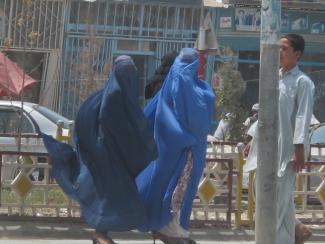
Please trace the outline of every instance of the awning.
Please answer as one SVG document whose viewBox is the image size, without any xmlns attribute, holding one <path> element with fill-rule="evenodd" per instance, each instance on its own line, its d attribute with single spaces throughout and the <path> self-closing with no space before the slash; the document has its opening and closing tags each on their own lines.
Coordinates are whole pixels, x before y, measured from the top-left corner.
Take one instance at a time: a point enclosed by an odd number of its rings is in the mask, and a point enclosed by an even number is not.
<svg viewBox="0 0 325 244">
<path fill-rule="evenodd" d="M 37 82 L 37 81 L 28 75 L 19 67 L 11 60 L 1 52 L 0 53 L 0 96 L 19 96 L 23 89 Z"/>
</svg>

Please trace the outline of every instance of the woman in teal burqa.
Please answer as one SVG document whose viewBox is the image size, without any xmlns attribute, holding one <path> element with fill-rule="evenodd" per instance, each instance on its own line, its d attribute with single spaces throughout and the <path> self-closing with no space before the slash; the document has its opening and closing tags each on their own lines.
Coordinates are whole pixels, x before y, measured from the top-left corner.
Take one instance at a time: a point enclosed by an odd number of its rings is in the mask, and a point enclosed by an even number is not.
<svg viewBox="0 0 325 244">
<path fill-rule="evenodd" d="M 198 79 L 198 52 L 194 49 L 184 48 L 174 62 L 164 82 L 162 87 L 145 109 L 145 114 L 153 131 L 158 150 L 158 158 L 150 163 L 148 167 L 140 173 L 136 180 L 138 188 L 145 205 L 147 216 L 147 221 L 140 229 L 144 231 L 152 231 L 153 237 L 161 240 L 166 244 L 176 243 L 180 244 L 195 243 L 189 236 L 188 231 L 192 205 L 204 167 L 207 142 L 206 138 L 210 128 L 211 118 L 214 105 L 214 93 L 206 82 Z"/>
<path fill-rule="evenodd" d="M 148 164 L 152 160 L 156 158 L 157 152 L 152 132 L 138 102 L 138 74 L 135 66 L 131 58 L 127 56 L 120 56 L 115 60 L 112 71 L 104 88 L 93 94 L 82 104 L 75 121 L 75 127 L 73 139 L 74 147 L 57 141 L 47 135 L 43 135 L 44 142 L 53 162 L 53 175 L 66 194 L 79 203 L 83 216 L 87 223 L 96 230 L 94 243 L 107 244 L 115 243 L 105 234 L 109 231 L 125 231 L 137 228 L 145 223 L 145 209 L 138 193 L 135 182 L 135 178 Z"/>
</svg>

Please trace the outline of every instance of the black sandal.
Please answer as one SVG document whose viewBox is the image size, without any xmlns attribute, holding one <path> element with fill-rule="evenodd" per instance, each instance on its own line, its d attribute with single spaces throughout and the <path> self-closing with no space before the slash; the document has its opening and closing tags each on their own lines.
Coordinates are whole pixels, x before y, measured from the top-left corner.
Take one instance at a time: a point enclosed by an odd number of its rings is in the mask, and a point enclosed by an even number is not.
<svg viewBox="0 0 325 244">
<path fill-rule="evenodd" d="M 189 238 L 175 237 L 171 237 L 166 235 L 162 233 L 157 231 L 153 231 L 151 234 L 152 237 L 154 241 L 154 244 L 155 244 L 155 240 L 157 239 L 161 241 L 165 244 L 198 244 L 195 241 Z"/>
<path fill-rule="evenodd" d="M 107 235 L 105 233 L 99 232 L 95 231 L 97 232 L 94 232 L 92 242 L 93 240 L 93 244 L 118 244 L 116 243 Z"/>
</svg>

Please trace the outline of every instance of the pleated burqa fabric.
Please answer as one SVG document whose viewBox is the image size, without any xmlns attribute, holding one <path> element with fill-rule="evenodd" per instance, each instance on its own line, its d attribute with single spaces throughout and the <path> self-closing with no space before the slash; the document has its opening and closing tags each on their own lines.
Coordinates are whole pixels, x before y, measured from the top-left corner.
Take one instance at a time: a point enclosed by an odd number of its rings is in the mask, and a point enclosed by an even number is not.
<svg viewBox="0 0 325 244">
<path fill-rule="evenodd" d="M 140 173 L 136 180 L 139 191 L 145 204 L 147 215 L 147 223 L 140 228 L 142 230 L 158 230 L 170 222 L 172 218 L 171 210 L 171 204 L 172 196 L 178 181 L 184 169 L 189 151 L 191 151 L 193 160 L 193 166 L 184 197 L 180 215 L 180 223 L 183 228 L 188 229 L 193 200 L 197 191 L 198 184 L 204 168 L 207 142 L 206 138 L 210 128 L 215 96 L 210 86 L 204 81 L 198 79 L 198 63 L 199 65 L 197 50 L 186 48 L 181 50 L 180 54 L 176 59 L 169 72 L 163 84 L 162 88 L 155 96 L 145 109 L 145 116 L 149 119 L 150 126 L 154 133 L 159 155 L 144 171 Z"/>
<path fill-rule="evenodd" d="M 158 155 L 152 132 L 149 128 L 147 121 L 138 103 L 138 75 L 134 64 L 131 58 L 127 56 L 121 56 L 116 59 L 111 73 L 105 87 L 88 98 L 81 107 L 76 118 L 73 140 L 74 147 L 57 141 L 47 135 L 43 135 L 45 144 L 53 162 L 53 174 L 56 180 L 66 193 L 80 204 L 83 217 L 89 225 L 99 231 L 124 231 L 136 228 L 145 223 L 145 208 L 139 196 L 135 182 L 135 177 Z"/>
</svg>

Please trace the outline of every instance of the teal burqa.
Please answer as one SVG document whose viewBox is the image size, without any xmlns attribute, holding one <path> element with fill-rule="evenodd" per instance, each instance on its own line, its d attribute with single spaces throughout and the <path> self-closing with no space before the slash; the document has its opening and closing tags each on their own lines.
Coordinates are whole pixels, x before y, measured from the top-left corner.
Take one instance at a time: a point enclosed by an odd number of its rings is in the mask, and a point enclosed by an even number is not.
<svg viewBox="0 0 325 244">
<path fill-rule="evenodd" d="M 43 135 L 44 142 L 53 162 L 53 174 L 56 180 L 66 193 L 80 204 L 83 217 L 89 225 L 99 231 L 124 231 L 137 228 L 145 223 L 145 209 L 139 196 L 135 182 L 135 178 L 148 164 L 152 160 L 156 158 L 157 152 L 152 132 L 149 128 L 147 121 L 138 103 L 138 75 L 134 64 L 131 58 L 127 56 L 120 56 L 115 60 L 113 69 L 104 88 L 90 96 L 82 105 L 76 118 L 73 140 L 74 147 L 57 141 L 47 135 Z"/>
<path fill-rule="evenodd" d="M 199 64 L 197 51 L 189 48 L 184 48 L 174 62 L 165 80 L 161 89 L 155 96 L 145 109 L 145 116 L 149 119 L 150 126 L 154 133 L 155 140 L 158 148 L 158 158 L 150 163 L 148 167 L 140 173 L 136 180 L 139 191 L 144 202 L 147 214 L 147 222 L 139 229 L 144 230 L 158 230 L 170 222 L 172 218 L 171 211 L 171 201 L 174 190 L 185 166 L 188 153 L 191 149 L 193 161 L 193 166 L 191 174 L 185 194 L 180 214 L 180 222 L 183 228 L 188 229 L 193 200 L 197 191 L 198 184 L 204 168 L 207 142 L 207 135 L 210 128 L 215 96 L 210 86 L 204 81 L 198 79 L 198 66 Z"/>
</svg>

